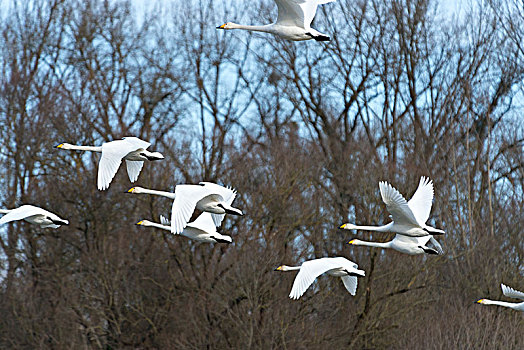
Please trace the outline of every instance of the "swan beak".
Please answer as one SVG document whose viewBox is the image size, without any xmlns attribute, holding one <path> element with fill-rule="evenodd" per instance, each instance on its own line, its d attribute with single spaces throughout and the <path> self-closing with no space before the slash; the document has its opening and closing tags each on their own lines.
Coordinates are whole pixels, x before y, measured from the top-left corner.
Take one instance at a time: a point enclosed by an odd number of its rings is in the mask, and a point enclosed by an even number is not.
<svg viewBox="0 0 524 350">
<path fill-rule="evenodd" d="M 339 227 L 340 229 L 344 229 L 345 228 L 347 224 L 344 224 Z"/>
<path fill-rule="evenodd" d="M 138 225 L 142 225 L 143 224 L 143 220 L 142 220 L 137 223 L 135 224 Z"/>
<path fill-rule="evenodd" d="M 355 243 L 353 242 L 356 240 L 352 240 L 347 243 L 347 244 L 351 245 Z"/>
<path fill-rule="evenodd" d="M 225 29 L 226 24 L 222 24 L 224 25 L 217 26 L 216 29 Z"/>
<path fill-rule="evenodd" d="M 474 303 L 483 304 L 484 303 L 484 299 L 481 299 L 477 301 Z"/>
<path fill-rule="evenodd" d="M 281 271 L 282 270 L 282 266 L 280 266 L 278 267 L 273 271 Z"/>
<path fill-rule="evenodd" d="M 56 146 L 54 147 L 57 148 L 62 148 L 64 144 L 62 143 Z"/>
<path fill-rule="evenodd" d="M 125 192 L 126 193 L 133 193 L 135 189 L 135 187 L 132 188 Z"/>
</svg>

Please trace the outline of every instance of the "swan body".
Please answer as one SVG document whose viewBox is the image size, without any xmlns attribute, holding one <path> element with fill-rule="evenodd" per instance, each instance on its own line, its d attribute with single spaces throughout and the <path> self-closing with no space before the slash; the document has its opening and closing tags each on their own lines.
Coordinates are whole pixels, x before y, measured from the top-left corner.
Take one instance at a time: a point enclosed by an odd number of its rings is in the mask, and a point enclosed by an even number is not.
<svg viewBox="0 0 524 350">
<path fill-rule="evenodd" d="M 272 24 L 260 26 L 242 25 L 230 22 L 217 27 L 217 29 L 240 29 L 270 33 L 281 37 L 288 40 L 297 41 L 309 40 L 313 39 L 319 41 L 329 41 L 330 37 L 310 27 L 312 21 L 315 15 L 318 5 L 336 1 L 334 0 L 275 0 L 278 8 L 278 17 L 276 22 Z"/>
<path fill-rule="evenodd" d="M 45 228 L 57 228 L 63 225 L 68 225 L 69 222 L 59 217 L 55 214 L 41 208 L 31 205 L 23 205 L 15 209 L 4 209 L 0 210 L 0 214 L 7 214 L 0 219 L 0 225 L 13 221 L 24 220 L 32 224 L 40 225 L 40 227 Z"/>
<path fill-rule="evenodd" d="M 390 248 L 409 255 L 428 254 L 442 255 L 444 253 L 440 244 L 435 240 L 433 236 L 412 237 L 397 234 L 393 240 L 384 243 L 363 241 L 356 239 L 349 241 L 348 244 L 384 248 Z M 432 247 L 427 246 L 428 242 L 434 246 Z"/>
<path fill-rule="evenodd" d="M 215 227 L 210 213 L 204 212 L 194 221 L 187 224 L 184 230 L 179 234 L 193 240 L 200 242 L 213 243 L 232 243 L 232 237 L 218 233 Z M 148 227 L 154 227 L 169 231 L 171 231 L 171 226 L 169 220 L 163 216 L 160 216 L 160 223 L 155 223 L 144 219 L 136 224 Z"/>
<path fill-rule="evenodd" d="M 173 200 L 171 219 L 171 233 L 180 234 L 186 226 L 195 209 L 210 213 L 215 226 L 220 226 L 226 213 L 236 215 L 243 215 L 242 211 L 231 206 L 232 203 L 236 196 L 236 191 L 232 189 L 208 182 L 202 182 L 198 185 L 176 185 L 174 193 L 161 191 L 151 190 L 139 187 L 134 187 L 127 191 L 133 193 L 143 193 L 164 196 Z"/>
<path fill-rule="evenodd" d="M 358 269 L 358 265 L 342 257 L 334 257 L 332 258 L 323 258 L 306 261 L 300 266 L 293 267 L 291 266 L 282 265 L 275 269 L 278 271 L 288 271 L 299 270 L 292 287 L 289 297 L 296 300 L 300 298 L 314 281 L 319 276 L 325 273 L 332 276 L 341 278 L 344 285 L 350 294 L 354 296 L 356 294 L 357 284 L 357 277 L 365 277 L 365 271 Z"/>
<path fill-rule="evenodd" d="M 486 299 L 479 299 L 476 303 L 487 305 L 497 305 L 507 307 L 515 310 L 524 312 L 524 301 L 519 303 L 509 302 L 497 301 Z M 524 293 L 516 290 L 501 283 L 501 288 L 503 292 L 504 296 L 508 297 L 513 298 L 524 300 Z"/>
<path fill-rule="evenodd" d="M 123 139 L 104 143 L 100 146 L 84 146 L 72 145 L 65 142 L 55 147 L 62 149 L 101 152 L 102 156 L 99 163 L 97 186 L 99 190 L 106 190 L 109 186 L 120 166 L 122 159 L 126 161 L 127 170 L 130 181 L 134 182 L 137 180 L 145 161 L 151 161 L 164 159 L 164 156 L 158 152 L 150 152 L 146 150 L 151 144 L 136 137 L 124 137 Z"/>
<path fill-rule="evenodd" d="M 413 237 L 424 237 L 422 236 L 445 234 L 443 230 L 435 228 L 425 224 L 429 216 L 431 209 L 434 194 L 433 183 L 429 178 L 421 177 L 418 187 L 409 202 L 393 187 L 388 182 L 380 182 L 379 186 L 382 198 L 387 208 L 391 215 L 393 222 L 382 226 L 361 226 L 348 223 L 344 224 L 339 228 L 350 230 L 354 229 L 381 232 L 392 232 L 403 235 Z"/>
</svg>

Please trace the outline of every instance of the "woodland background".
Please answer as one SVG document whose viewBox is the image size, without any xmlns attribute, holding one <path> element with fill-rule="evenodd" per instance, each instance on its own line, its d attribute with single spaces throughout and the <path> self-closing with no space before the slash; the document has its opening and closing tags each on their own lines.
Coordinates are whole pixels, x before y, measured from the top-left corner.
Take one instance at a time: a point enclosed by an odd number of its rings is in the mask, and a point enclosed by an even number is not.
<svg viewBox="0 0 524 350">
<path fill-rule="evenodd" d="M 214 29 L 227 21 L 252 24 L 270 23 L 277 14 L 272 0 L 242 1 L 164 1 L 140 10 L 128 1 L 32 0 L 1 0 L 0 13 L 0 205 L 11 209 L 26 202 L 44 207 L 71 221 L 71 225 L 53 231 L 19 222 L 0 228 L 0 348 L 109 349 L 224 349 L 323 349 L 327 348 L 398 349 L 524 349 L 524 317 L 516 311 L 473 304 L 479 297 L 501 298 L 500 282 L 524 291 L 524 121 L 524 3 L 520 0 L 463 1 L 460 13 L 452 13 L 436 0 L 341 0 L 321 7 L 313 26 L 332 37 L 331 43 L 287 42 L 269 35 Z M 151 149 L 164 153 L 166 160 L 145 165 L 137 185 L 169 191 L 177 184 L 206 180 L 236 187 L 239 194 L 234 204 L 245 212 L 245 217 L 227 216 L 220 231 L 233 237 L 234 244 L 199 244 L 168 233 L 133 225 L 141 219 L 156 220 L 171 210 L 168 198 L 123 193 L 132 186 L 122 168 L 106 192 L 96 190 L 97 154 L 62 151 L 52 148 L 62 142 L 93 145 L 131 135 L 153 142 Z M 355 233 L 336 229 L 341 223 L 383 224 L 390 220 L 377 188 L 379 180 L 387 180 L 409 198 L 423 175 L 434 179 L 435 197 L 429 223 L 448 232 L 440 238 L 445 256 L 407 256 L 393 251 L 346 245 Z M 347 293 L 339 279 L 321 277 L 298 302 L 287 298 L 295 275 L 272 271 L 282 263 L 290 265 L 325 256 L 345 256 L 367 270 L 354 298 Z M 358 238 L 386 241 L 393 235 L 357 233 Z"/>
</svg>

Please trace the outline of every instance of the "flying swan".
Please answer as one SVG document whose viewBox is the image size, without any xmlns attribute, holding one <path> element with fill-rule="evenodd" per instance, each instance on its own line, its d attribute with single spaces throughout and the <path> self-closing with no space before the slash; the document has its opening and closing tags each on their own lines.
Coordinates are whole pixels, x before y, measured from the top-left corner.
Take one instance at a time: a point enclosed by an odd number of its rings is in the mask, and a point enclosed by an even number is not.
<svg viewBox="0 0 524 350">
<path fill-rule="evenodd" d="M 310 27 L 312 21 L 315 15 L 318 5 L 320 5 L 335 1 L 336 0 L 275 0 L 278 8 L 278 17 L 276 22 L 272 24 L 260 26 L 242 25 L 228 22 L 216 28 L 219 29 L 243 29 L 253 31 L 265 32 L 277 35 L 285 39 L 295 41 L 300 41 L 313 39 L 317 41 L 329 41 L 330 37 Z"/>
<path fill-rule="evenodd" d="M 187 224 L 186 228 L 182 231 L 180 235 L 199 242 L 214 243 L 232 243 L 232 237 L 218 233 L 215 226 L 210 213 L 204 212 L 194 221 Z M 136 224 L 148 227 L 154 227 L 169 231 L 171 231 L 170 221 L 162 215 L 160 217 L 160 223 L 156 223 L 146 220 L 141 220 Z"/>
<path fill-rule="evenodd" d="M 393 240 L 384 243 L 363 241 L 356 239 L 349 241 L 348 244 L 353 245 L 369 246 L 373 247 L 390 248 L 406 254 L 413 255 L 428 253 L 427 254 L 441 255 L 444 253 L 440 244 L 435 240 L 433 236 L 429 235 L 421 237 L 411 237 L 397 234 Z M 434 247 L 427 246 L 429 241 Z"/>
<path fill-rule="evenodd" d="M 342 257 L 334 257 L 332 258 L 323 258 L 307 261 L 306 261 L 300 266 L 293 267 L 284 265 L 282 265 L 275 269 L 277 271 L 288 271 L 299 270 L 292 287 L 289 297 L 296 300 L 300 298 L 314 281 L 319 276 L 325 273 L 335 277 L 341 277 L 343 284 L 350 294 L 354 296 L 356 294 L 357 284 L 357 277 L 365 277 L 365 271 L 358 269 L 358 265 Z"/>
<path fill-rule="evenodd" d="M 0 225 L 8 223 L 13 221 L 24 220 L 32 224 L 40 225 L 40 227 L 45 228 L 58 228 L 62 225 L 67 225 L 70 223 L 66 220 L 62 219 L 55 214 L 41 208 L 31 205 L 23 205 L 19 207 L 14 209 L 0 209 L 0 214 L 7 214 L 0 219 Z"/>
<path fill-rule="evenodd" d="M 515 310 L 524 312 L 524 301 L 519 303 L 498 301 L 495 301 L 487 299 L 479 299 L 476 303 L 487 305 L 497 305 L 507 307 Z M 507 297 L 519 299 L 524 300 L 524 293 L 511 288 L 501 283 L 502 293 Z"/>
<path fill-rule="evenodd" d="M 386 225 L 382 226 L 360 226 L 349 223 L 341 225 L 340 228 L 350 230 L 352 229 L 382 232 L 394 232 L 402 235 L 414 237 L 420 237 L 430 235 L 445 234 L 443 230 L 432 227 L 425 224 L 430 214 L 434 194 L 433 183 L 429 178 L 421 177 L 418 187 L 409 202 L 394 188 L 388 182 L 379 182 L 380 193 L 387 209 L 391 214 L 393 221 Z"/>
<path fill-rule="evenodd" d="M 215 226 L 220 226 L 225 214 L 243 215 L 242 211 L 230 205 L 236 197 L 236 190 L 208 182 L 200 182 L 199 185 L 176 185 L 174 193 L 147 189 L 140 187 L 134 187 L 128 190 L 129 193 L 141 193 L 158 195 L 173 199 L 171 218 L 171 232 L 177 234 L 181 234 L 191 217 L 195 209 L 210 213 Z"/>
<path fill-rule="evenodd" d="M 55 147 L 60 149 L 98 152 L 102 152 L 102 156 L 99 163 L 97 186 L 99 190 L 106 190 L 109 186 L 120 166 L 122 160 L 126 160 L 127 171 L 130 181 L 133 182 L 137 180 L 143 166 L 144 161 L 148 160 L 151 161 L 164 159 L 164 156 L 158 152 L 150 152 L 146 150 L 151 144 L 136 137 L 124 137 L 123 139 L 104 143 L 100 146 L 79 146 L 66 143 L 62 143 Z"/>
</svg>

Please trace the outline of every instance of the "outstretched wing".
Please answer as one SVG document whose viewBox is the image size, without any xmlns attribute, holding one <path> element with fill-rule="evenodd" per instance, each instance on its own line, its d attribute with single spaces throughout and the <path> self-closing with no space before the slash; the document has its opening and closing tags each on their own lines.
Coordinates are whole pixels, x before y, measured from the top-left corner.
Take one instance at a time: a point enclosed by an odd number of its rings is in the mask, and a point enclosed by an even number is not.
<svg viewBox="0 0 524 350">
<path fill-rule="evenodd" d="M 5 215 L 0 219 L 0 225 L 10 222 L 15 221 L 22 220 L 31 216 L 37 215 L 41 215 L 48 216 L 54 218 L 58 216 L 45 210 L 41 208 L 30 205 L 24 205 L 14 209 Z"/>
<path fill-rule="evenodd" d="M 171 224 L 171 233 L 180 234 L 186 226 L 191 217 L 198 202 L 205 197 L 210 194 L 208 189 L 204 186 L 200 185 L 177 185 L 175 189 L 175 198 L 172 205 Z"/>
<path fill-rule="evenodd" d="M 295 279 L 289 296 L 292 299 L 296 299 L 300 298 L 314 281 L 317 277 L 326 272 L 333 269 L 337 269 L 343 267 L 337 259 L 339 258 L 321 258 L 318 259 L 307 261 L 302 264 L 300 270 Z"/>
<path fill-rule="evenodd" d="M 187 224 L 187 225 L 200 230 L 208 234 L 216 234 L 216 228 L 213 220 L 212 215 L 215 215 L 208 212 L 204 212 L 198 216 L 194 221 Z"/>
<path fill-rule="evenodd" d="M 357 277 L 353 276 L 342 276 L 341 278 L 345 287 L 352 296 L 353 296 L 356 294 L 358 279 L 357 281 Z"/>
<path fill-rule="evenodd" d="M 516 290 L 503 284 L 501 284 L 501 287 L 504 295 L 508 297 L 520 299 L 524 300 L 524 293 Z"/>
<path fill-rule="evenodd" d="M 134 161 L 126 160 L 126 163 L 128 175 L 131 182 L 135 182 L 138 178 L 142 168 L 144 164 L 144 161 Z"/>
<path fill-rule="evenodd" d="M 394 188 L 390 184 L 383 181 L 379 182 L 379 186 L 381 194 L 383 200 L 386 205 L 387 209 L 392 215 L 394 222 L 400 224 L 419 226 L 419 224 L 416 219 L 407 202 L 403 196 Z"/>
<path fill-rule="evenodd" d="M 284 25 L 292 25 L 300 27 L 300 28 L 309 29 L 316 12 L 317 6 L 323 4 L 335 1 L 336 0 L 275 0 L 278 8 L 278 13 L 277 24 Z"/>
<path fill-rule="evenodd" d="M 421 177 L 418 188 L 409 201 L 408 205 L 414 215 L 416 219 L 421 225 L 425 223 L 428 219 L 430 214 L 434 193 L 433 183 L 430 179 L 425 177 Z"/>
<path fill-rule="evenodd" d="M 236 190 L 230 187 L 226 187 L 218 185 L 213 183 L 207 182 L 200 182 L 206 187 L 212 192 L 218 194 L 223 198 L 224 202 L 230 206 L 236 197 Z M 212 214 L 212 218 L 214 223 L 216 227 L 220 226 L 226 214 Z"/>
<path fill-rule="evenodd" d="M 123 140 L 128 143 L 133 150 L 143 149 L 147 149 L 150 145 L 150 143 L 146 141 L 140 139 L 136 137 L 123 137 Z"/>
<path fill-rule="evenodd" d="M 123 158 L 129 153 L 137 149 L 132 146 L 132 145 L 124 140 L 118 140 L 102 144 L 102 156 L 99 163 L 97 186 L 99 190 L 103 190 L 107 189 L 119 168 Z"/>
</svg>

